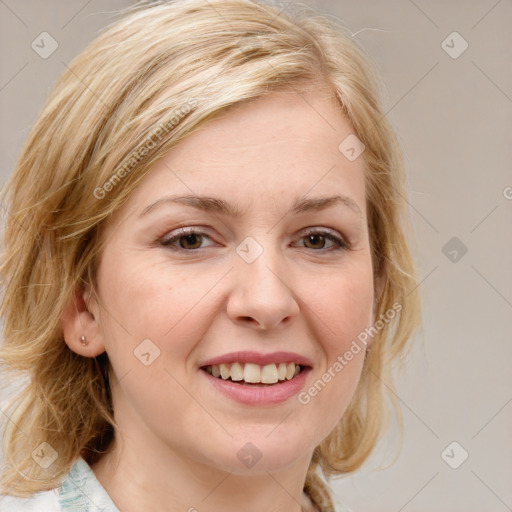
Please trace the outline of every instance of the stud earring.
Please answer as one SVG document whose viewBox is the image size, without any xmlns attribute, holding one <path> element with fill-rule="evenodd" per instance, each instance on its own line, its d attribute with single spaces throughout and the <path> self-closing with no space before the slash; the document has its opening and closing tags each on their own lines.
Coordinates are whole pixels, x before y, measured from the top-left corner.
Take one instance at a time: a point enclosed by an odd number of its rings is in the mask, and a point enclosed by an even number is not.
<svg viewBox="0 0 512 512">
<path fill-rule="evenodd" d="M 88 345 L 88 341 L 87 341 L 85 336 L 83 334 L 80 339 L 82 345 L 84 346 Z"/>
</svg>

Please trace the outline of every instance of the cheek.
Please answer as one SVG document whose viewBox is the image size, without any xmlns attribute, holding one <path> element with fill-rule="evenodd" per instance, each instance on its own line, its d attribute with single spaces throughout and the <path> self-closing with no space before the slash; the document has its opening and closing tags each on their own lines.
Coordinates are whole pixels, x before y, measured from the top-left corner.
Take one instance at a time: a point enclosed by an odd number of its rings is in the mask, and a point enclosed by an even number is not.
<svg viewBox="0 0 512 512">
<path fill-rule="evenodd" d="M 323 340 L 324 349 L 331 360 L 344 352 L 354 339 L 370 325 L 374 298 L 373 278 L 371 265 L 361 262 L 361 264 L 332 273 L 319 282 L 315 294 L 303 292 L 305 297 L 309 296 L 307 305 L 318 317 L 314 324 L 324 333 L 318 337 Z"/>
<path fill-rule="evenodd" d="M 131 411 L 136 410 L 145 418 L 155 417 L 163 425 L 172 425 L 172 410 L 179 409 L 185 416 L 196 406 L 180 384 L 186 381 L 186 362 L 192 346 L 200 340 L 209 323 L 200 304 L 206 290 L 210 289 L 218 277 L 212 276 L 202 280 L 204 286 L 198 286 L 202 279 L 177 271 L 171 272 L 160 265 L 137 264 L 133 259 L 128 266 L 128 257 L 126 261 L 118 259 L 112 269 L 108 286 L 103 296 L 104 306 L 102 327 L 105 338 L 106 349 L 119 385 L 116 399 L 130 403 L 118 402 L 118 410 Z M 155 403 L 160 403 L 161 407 L 155 413 Z"/>
<path fill-rule="evenodd" d="M 192 272 L 185 264 L 182 269 L 177 266 L 170 271 L 168 264 L 160 259 L 149 265 L 146 259 L 127 255 L 110 264 L 111 275 L 101 277 L 108 280 L 104 302 L 109 309 L 106 320 L 115 331 L 105 342 L 117 345 L 121 342 L 122 347 L 108 347 L 107 352 L 131 353 L 145 339 L 151 339 L 162 352 L 172 352 L 173 359 L 185 358 L 213 324 L 219 311 L 218 294 L 225 298 L 221 281 L 226 268 L 210 269 L 206 272 Z M 321 343 L 318 347 L 330 361 L 343 354 L 354 338 L 369 325 L 373 302 L 373 278 L 370 258 L 361 254 L 347 259 L 347 264 L 328 271 L 323 269 L 314 275 L 297 272 L 290 279 L 295 283 L 294 290 L 302 302 L 301 318 L 295 319 L 301 324 L 308 324 L 313 336 Z M 125 351 L 128 343 L 133 350 Z"/>
<path fill-rule="evenodd" d="M 110 258 L 110 271 L 108 275 L 103 271 L 103 279 L 108 281 L 103 295 L 105 305 L 109 305 L 111 309 L 111 317 L 124 327 L 128 332 L 145 336 L 159 337 L 166 331 L 171 330 L 178 318 L 183 317 L 188 303 L 194 296 L 194 286 L 187 286 L 186 277 L 178 272 L 171 273 L 168 268 L 155 264 L 148 264 L 147 258 L 127 254 L 121 258 Z"/>
<path fill-rule="evenodd" d="M 118 258 L 115 265 L 111 264 L 112 271 L 108 277 L 104 274 L 103 279 L 109 279 L 103 295 L 104 308 L 103 323 L 107 351 L 112 359 L 117 358 L 124 361 L 123 365 L 134 365 L 133 354 L 144 340 L 150 340 L 158 347 L 161 356 L 169 354 L 175 360 L 186 357 L 194 343 L 200 339 L 211 323 L 208 290 L 212 289 L 221 276 L 214 272 L 195 274 L 188 269 L 171 269 L 160 261 L 150 265 L 142 258 L 126 258 L 122 259 Z M 155 367 L 163 364 L 164 357 L 158 357 L 155 361 Z"/>
<path fill-rule="evenodd" d="M 307 388 L 299 396 L 299 402 L 304 405 L 312 416 L 319 415 L 323 421 L 317 424 L 317 436 L 321 437 L 326 436 L 337 423 L 352 399 L 360 378 L 366 351 L 366 346 L 361 335 L 370 326 L 374 294 L 372 269 L 368 262 L 361 261 L 359 265 L 353 265 L 348 269 L 333 274 L 318 287 L 319 292 L 307 303 L 314 313 L 317 339 L 324 355 L 324 363 L 308 384 Z"/>
</svg>

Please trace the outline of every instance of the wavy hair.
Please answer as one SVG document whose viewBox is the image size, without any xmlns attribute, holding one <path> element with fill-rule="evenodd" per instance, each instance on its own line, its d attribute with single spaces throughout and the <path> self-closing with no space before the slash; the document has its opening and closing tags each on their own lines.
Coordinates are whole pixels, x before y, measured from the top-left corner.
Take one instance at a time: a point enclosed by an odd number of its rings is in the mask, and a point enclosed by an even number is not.
<svg viewBox="0 0 512 512">
<path fill-rule="evenodd" d="M 364 154 L 368 225 L 374 274 L 384 276 L 384 287 L 376 303 L 375 318 L 379 318 L 398 301 L 401 311 L 376 334 L 368 350 L 356 392 L 339 423 L 315 449 L 303 488 L 322 510 L 331 510 L 330 492 L 317 470 L 327 477 L 347 474 L 359 468 L 371 453 L 389 424 L 389 412 L 394 408 L 403 431 L 401 411 L 393 392 L 392 367 L 404 359 L 421 319 L 418 282 L 412 254 L 413 235 L 407 207 L 406 179 L 399 142 L 381 107 L 380 80 L 371 60 L 340 21 L 299 3 L 287 8 L 286 14 L 269 2 L 250 0 L 180 0 L 169 2 L 141 2 L 122 12 L 123 16 L 101 32 L 67 67 L 54 86 L 21 151 L 14 170 L 1 195 L 6 212 L 0 268 L 4 288 L 0 313 L 3 319 L 4 339 L 0 352 L 0 361 L 9 377 L 6 382 L 26 381 L 4 410 L 7 418 L 3 440 L 5 464 L 0 480 L 3 492 L 24 497 L 59 486 L 79 454 L 91 465 L 109 449 L 116 427 L 109 385 L 109 361 L 106 352 L 90 359 L 71 351 L 64 341 L 60 319 L 74 292 L 87 283 L 95 287 L 95 264 L 101 251 L 101 235 L 105 222 L 127 199 L 152 166 L 182 139 L 230 108 L 282 89 L 301 91 L 307 86 L 327 86 L 365 148 Z M 58 458 L 45 470 L 33 461 L 32 453 L 45 442 L 58 452 Z"/>
</svg>

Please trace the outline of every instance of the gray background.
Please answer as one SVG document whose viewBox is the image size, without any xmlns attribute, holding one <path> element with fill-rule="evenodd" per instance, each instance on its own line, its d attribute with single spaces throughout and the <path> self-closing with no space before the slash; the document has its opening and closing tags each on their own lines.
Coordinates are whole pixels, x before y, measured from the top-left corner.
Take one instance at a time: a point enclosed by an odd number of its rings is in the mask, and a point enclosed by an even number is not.
<svg viewBox="0 0 512 512">
<path fill-rule="evenodd" d="M 386 85 L 385 112 L 399 135 L 405 154 L 410 192 L 410 209 L 418 242 L 417 260 L 422 280 L 420 287 L 424 299 L 425 337 L 417 342 L 404 371 L 397 377 L 397 393 L 404 413 L 405 433 L 403 448 L 397 461 L 390 466 L 397 443 L 396 428 L 392 428 L 385 441 L 361 470 L 332 484 L 340 498 L 357 512 L 390 511 L 512 511 L 512 442 L 509 435 L 512 417 L 511 337 L 512 327 L 512 242 L 510 238 L 512 214 L 511 134 L 512 108 L 512 4 L 509 0 L 435 1 L 406 0 L 378 1 L 313 0 L 306 2 L 342 19 L 374 59 Z M 0 0 L 0 87 L 1 131 L 0 164 L 2 184 L 10 173 L 21 146 L 52 85 L 68 63 L 110 19 L 113 12 L 132 3 L 124 0 Z M 44 60 L 31 47 L 31 42 L 45 30 L 59 43 L 55 52 Z M 468 48 L 456 58 L 466 40 Z M 470 455 L 461 465 L 465 450 Z"/>
</svg>

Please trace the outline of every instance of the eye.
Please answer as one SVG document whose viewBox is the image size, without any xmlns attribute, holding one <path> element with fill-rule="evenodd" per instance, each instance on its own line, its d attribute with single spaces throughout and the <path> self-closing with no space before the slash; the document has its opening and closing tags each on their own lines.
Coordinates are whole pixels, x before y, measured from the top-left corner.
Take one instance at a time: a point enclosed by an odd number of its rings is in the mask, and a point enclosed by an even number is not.
<svg viewBox="0 0 512 512">
<path fill-rule="evenodd" d="M 174 232 L 177 233 L 170 237 L 165 238 L 160 242 L 163 246 L 167 247 L 171 246 L 177 250 L 192 251 L 202 248 L 201 243 L 205 238 L 210 239 L 210 237 L 205 233 L 193 228 L 182 228 Z M 174 242 L 179 242 L 177 247 Z"/>
<path fill-rule="evenodd" d="M 315 250 L 339 250 L 348 249 L 348 244 L 345 243 L 343 239 L 331 232 L 326 230 L 321 230 L 315 229 L 309 231 L 302 236 L 300 240 L 305 240 L 305 244 L 309 244 L 310 246 L 304 245 L 302 246 Z M 332 245 L 326 248 L 324 244 L 328 241 L 330 241 Z"/>
<path fill-rule="evenodd" d="M 172 248 L 172 250 L 188 252 L 192 252 L 209 246 L 202 246 L 202 242 L 206 239 L 212 240 L 207 234 L 193 227 L 181 228 L 173 232 L 172 236 L 164 237 L 160 242 L 161 246 Z M 305 233 L 300 239 L 305 241 L 302 247 L 316 251 L 333 250 L 343 250 L 349 248 L 348 244 L 340 237 L 332 232 L 326 230 L 312 229 Z M 325 247 L 326 243 L 330 243 L 330 246 Z"/>
</svg>

